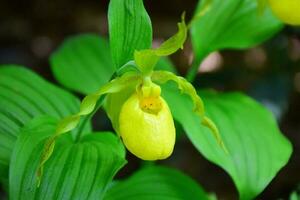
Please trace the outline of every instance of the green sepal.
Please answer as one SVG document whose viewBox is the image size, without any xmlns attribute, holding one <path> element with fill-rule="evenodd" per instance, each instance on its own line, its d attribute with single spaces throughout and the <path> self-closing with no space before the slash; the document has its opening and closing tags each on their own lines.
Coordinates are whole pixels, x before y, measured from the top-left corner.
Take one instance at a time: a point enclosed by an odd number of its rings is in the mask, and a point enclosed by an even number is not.
<svg viewBox="0 0 300 200">
<path fill-rule="evenodd" d="M 166 56 L 170 55 L 174 53 L 179 49 L 183 49 L 184 42 L 186 41 L 187 36 L 187 32 L 188 30 L 185 21 L 185 13 L 183 13 L 181 17 L 181 21 L 182 22 L 178 23 L 178 32 L 166 41 L 163 43 L 162 43 L 160 47 L 155 50 L 156 55 L 161 56 Z"/>
<path fill-rule="evenodd" d="M 79 122 L 80 118 L 80 115 L 76 114 L 78 115 L 73 115 L 63 118 L 58 124 L 55 135 L 57 135 L 61 133 L 65 133 L 72 130 L 76 127 Z"/>
<path fill-rule="evenodd" d="M 194 105 L 194 107 L 193 112 L 197 114 L 200 117 L 202 125 L 203 125 L 210 129 L 211 133 L 213 134 L 221 148 L 227 153 L 228 153 L 228 151 L 224 144 L 224 143 L 221 137 L 218 129 L 214 122 L 205 115 L 205 111 L 203 102 L 201 98 L 200 98 L 192 84 L 189 82 L 184 78 L 167 71 L 154 71 L 152 74 L 151 79 L 155 82 L 160 83 L 158 84 L 163 84 L 169 81 L 172 81 L 176 83 L 179 90 L 190 97 Z"/>
<path fill-rule="evenodd" d="M 166 71 L 154 71 L 152 74 L 151 79 L 155 82 L 160 83 L 158 84 L 163 84 L 169 81 L 174 81 L 178 86 L 179 90 L 183 93 L 187 94 L 192 100 L 194 104 L 194 112 L 195 112 L 200 115 L 199 116 L 203 117 L 205 112 L 204 109 L 204 105 L 201 98 L 198 96 L 196 91 L 192 84 L 182 77 L 180 76 L 178 76 L 170 72 Z"/>
<path fill-rule="evenodd" d="M 136 50 L 134 54 L 134 58 L 137 65 L 144 74 L 148 74 L 152 72 L 155 66 L 161 57 L 170 55 L 174 53 L 179 49 L 183 49 L 184 42 L 186 41 L 188 28 L 185 22 L 185 13 L 183 13 L 181 19 L 182 17 L 181 22 L 178 23 L 178 32 L 170 38 L 161 44 L 161 46 L 155 49 L 147 49 L 138 51 Z"/>
<path fill-rule="evenodd" d="M 151 49 L 147 49 L 145 50 L 137 51 L 137 49 L 134 53 L 134 59 L 136 64 L 144 74 L 148 74 L 151 73 L 151 72 L 159 60 L 160 58 L 155 52 L 155 50 Z"/>
</svg>

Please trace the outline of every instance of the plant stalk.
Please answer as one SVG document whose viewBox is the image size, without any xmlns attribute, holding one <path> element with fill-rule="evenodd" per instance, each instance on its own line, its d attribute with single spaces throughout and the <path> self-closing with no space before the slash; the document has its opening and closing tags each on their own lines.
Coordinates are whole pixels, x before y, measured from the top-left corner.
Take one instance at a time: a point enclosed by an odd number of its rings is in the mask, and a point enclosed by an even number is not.
<svg viewBox="0 0 300 200">
<path fill-rule="evenodd" d="M 193 82 L 196 77 L 200 66 L 204 59 L 207 57 L 208 53 L 204 52 L 203 52 L 199 54 L 194 60 L 192 64 L 190 69 L 189 69 L 187 73 L 186 78 L 189 82 Z"/>
</svg>

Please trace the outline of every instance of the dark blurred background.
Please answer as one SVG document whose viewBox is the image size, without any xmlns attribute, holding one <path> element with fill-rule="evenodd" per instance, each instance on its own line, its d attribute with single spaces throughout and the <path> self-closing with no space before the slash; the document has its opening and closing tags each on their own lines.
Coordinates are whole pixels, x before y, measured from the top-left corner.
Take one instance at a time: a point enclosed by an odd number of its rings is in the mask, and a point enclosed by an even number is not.
<svg viewBox="0 0 300 200">
<path fill-rule="evenodd" d="M 200 87 L 211 87 L 223 91 L 231 91 L 238 90 L 247 93 L 268 107 L 276 117 L 283 133 L 292 141 L 294 148 L 294 153 L 288 164 L 257 199 L 269 200 L 278 199 L 288 199 L 289 194 L 295 189 L 300 182 L 300 37 L 300 28 L 286 27 L 283 31 L 262 45 L 249 49 L 241 51 L 228 50 L 211 54 L 205 61 L 194 84 Z M 0 64 L 19 64 L 31 68 L 50 81 L 56 83 L 49 68 L 48 57 L 62 42 L 67 36 L 87 32 L 92 32 L 107 37 L 108 31 L 106 14 L 109 0 L 0 0 Z M 238 198 L 236 190 L 230 178 L 224 171 L 205 160 L 192 145 L 184 135 L 176 144 L 175 152 L 171 158 L 160 163 L 180 169 L 192 177 L 202 185 L 206 191 L 217 194 L 218 199 L 230 200 Z M 186 17 L 190 18 L 198 0 L 144 0 L 146 7 L 152 19 L 155 42 L 159 42 L 173 34 L 177 29 L 176 24 L 184 10 L 188 13 Z M 181 75 L 185 75 L 191 60 L 191 45 L 187 42 L 185 50 L 177 53 L 170 57 Z M 142 165 L 149 164 L 141 161 L 128 154 L 128 165 L 118 174 L 119 178 L 126 177 Z M 94 122 L 97 129 L 111 129 L 111 125 L 104 112 L 99 112 Z M 182 131 L 179 124 L 177 130 Z"/>
</svg>

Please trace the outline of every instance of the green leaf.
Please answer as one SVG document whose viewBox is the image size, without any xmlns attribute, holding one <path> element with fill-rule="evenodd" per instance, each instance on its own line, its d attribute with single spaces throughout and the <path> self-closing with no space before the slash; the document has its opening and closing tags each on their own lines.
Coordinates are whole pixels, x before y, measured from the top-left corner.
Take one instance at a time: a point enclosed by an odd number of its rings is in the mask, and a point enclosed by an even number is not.
<svg viewBox="0 0 300 200">
<path fill-rule="evenodd" d="M 207 195 L 199 185 L 193 180 L 187 176 L 176 170 L 170 168 L 153 166 L 151 167 L 147 167 L 137 172 L 126 180 L 115 183 L 107 192 L 103 200 L 123 200 L 127 199 L 134 200 L 179 200 L 191 199 L 207 200 L 209 199 Z"/>
<path fill-rule="evenodd" d="M 51 200 L 55 199 L 59 200 L 78 199 L 101 199 L 116 172 L 125 164 L 124 151 L 123 145 L 118 138 L 111 133 L 98 133 L 86 135 L 80 142 L 74 143 L 69 134 L 64 135 L 58 139 L 55 150 L 49 161 L 46 163 L 40 187 L 37 187 L 37 177 L 36 172 L 44 143 L 53 133 L 58 121 L 48 117 L 41 117 L 32 121 L 23 128 L 16 144 L 10 165 L 10 184 L 9 191 L 10 199 L 15 200 L 41 199 L 46 200 Z"/>
<path fill-rule="evenodd" d="M 80 142 L 92 142 L 90 143 L 97 142 L 107 144 L 108 144 L 111 146 L 113 146 L 112 151 L 114 151 L 123 158 L 125 158 L 126 154 L 126 151 L 122 143 L 122 141 L 113 134 L 110 132 L 102 132 L 104 131 L 100 132 L 102 133 L 98 132 L 92 134 L 88 134 L 80 140 L 82 141 Z M 101 136 L 98 135 L 101 134 Z"/>
<path fill-rule="evenodd" d="M 50 61 L 53 73 L 55 77 L 61 84 L 69 89 L 85 94 L 91 93 L 96 91 L 100 87 L 104 84 L 109 81 L 112 75 L 115 71 L 115 67 L 113 65 L 108 42 L 104 39 L 97 35 L 91 34 L 83 34 L 85 35 L 74 36 L 69 38 L 65 40 L 61 46 L 51 55 Z"/>
<path fill-rule="evenodd" d="M 47 114 L 58 119 L 60 119 L 77 111 L 79 107 L 79 100 L 69 93 L 51 84 L 29 70 L 23 67 L 10 65 L 12 66 L 1 66 L 0 69 L 0 176 L 5 175 L 6 178 L 8 174 L 8 165 L 13 147 L 18 136 L 21 127 L 35 117 Z M 84 127 L 83 131 L 90 132 L 90 123 L 86 123 L 88 125 Z M 72 133 L 75 134 L 76 130 Z"/>
<path fill-rule="evenodd" d="M 226 48 L 235 48 L 240 49 L 252 47 L 264 41 L 272 36 L 279 31 L 283 27 L 281 22 L 273 16 L 270 10 L 268 10 L 262 15 L 258 15 L 257 10 L 257 2 L 253 0 L 230 0 L 226 1 L 218 0 L 214 0 L 209 11 L 206 12 L 205 16 L 195 22 L 192 26 L 191 32 L 192 36 L 192 41 L 196 55 L 202 54 L 200 52 L 206 51 L 210 52 Z M 198 6 L 197 10 L 201 9 L 203 0 L 201 1 Z"/>
<path fill-rule="evenodd" d="M 181 123 L 188 136 L 196 148 L 209 160 L 224 169 L 232 178 L 238 190 L 242 200 L 252 199 L 264 190 L 264 189 L 279 171 L 288 161 L 292 152 L 292 147 L 290 143 L 281 133 L 272 114 L 262 106 L 250 98 L 242 94 L 238 93 L 216 94 L 218 93 L 203 92 L 201 96 L 204 102 L 206 113 L 215 123 L 219 129 L 222 138 L 230 154 L 226 154 L 218 145 L 216 141 L 207 128 L 203 127 L 199 122 L 198 116 L 191 112 L 193 105 L 187 96 L 179 94 L 178 91 L 171 87 L 163 88 L 163 95 L 166 99 L 170 107 L 175 119 Z"/>
<path fill-rule="evenodd" d="M 111 48 L 113 61 L 116 67 L 119 68 L 126 63 L 131 60 L 133 60 L 133 55 L 135 50 L 147 49 L 151 47 L 152 39 L 152 30 L 151 21 L 145 9 L 143 4 L 143 0 L 110 0 L 109 8 L 108 13 L 109 31 L 110 41 Z"/>
<path fill-rule="evenodd" d="M 270 10 L 268 8 L 265 13 L 259 14 L 257 10 L 257 4 L 256 0 L 213 0 L 211 6 L 200 19 L 194 21 L 191 26 L 191 36 L 195 57 L 194 63 L 197 63 L 188 74 L 189 80 L 192 80 L 198 70 L 199 64 L 208 54 L 214 51 L 228 48 L 241 49 L 252 47 L 259 44 L 268 39 L 276 33 L 283 27 L 281 22 L 273 16 Z M 197 13 L 202 11 L 203 7 L 205 7 L 208 0 L 199 1 L 195 14 L 197 17 Z"/>
</svg>

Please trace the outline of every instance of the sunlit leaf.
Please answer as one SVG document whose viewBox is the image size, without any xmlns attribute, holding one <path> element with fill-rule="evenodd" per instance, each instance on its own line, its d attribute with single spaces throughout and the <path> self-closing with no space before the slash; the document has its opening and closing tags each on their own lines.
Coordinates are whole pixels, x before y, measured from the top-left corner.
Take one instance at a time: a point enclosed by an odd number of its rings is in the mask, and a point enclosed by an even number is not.
<svg viewBox="0 0 300 200">
<path fill-rule="evenodd" d="M 190 199 L 209 200 L 208 196 L 198 184 L 193 180 L 180 172 L 173 169 L 162 167 L 152 166 L 154 167 L 147 167 L 137 172 L 127 179 L 123 181 L 117 182 L 108 190 L 106 196 L 105 194 L 104 200 L 123 200 L 127 199 L 134 200 L 181 200 Z"/>
<path fill-rule="evenodd" d="M 101 86 L 110 80 L 111 76 L 115 72 L 115 68 L 113 65 L 108 42 L 104 39 L 97 35 L 93 34 L 85 34 L 81 35 L 75 36 L 69 38 L 65 40 L 59 48 L 51 55 L 50 62 L 55 78 L 64 86 L 72 90 L 86 94 L 94 92 Z"/>
<path fill-rule="evenodd" d="M 37 179 L 36 172 L 44 142 L 54 131 L 58 121 L 48 117 L 43 117 L 35 119 L 25 126 L 22 130 L 15 147 L 10 165 L 10 182 L 9 191 L 10 199 L 14 200 L 18 199 L 21 200 L 36 199 L 51 200 L 55 199 L 59 200 L 78 199 L 101 199 L 116 172 L 125 164 L 125 151 L 120 139 L 111 133 L 96 133 L 87 135 L 75 144 L 69 134 L 63 136 L 58 139 L 54 152 L 50 159 L 46 164 L 40 186 L 37 188 Z"/>
<path fill-rule="evenodd" d="M 221 136 L 230 154 L 227 154 L 220 148 L 208 129 L 200 125 L 197 115 L 191 112 L 193 105 L 187 96 L 178 93 L 178 91 L 172 87 L 169 86 L 163 89 L 163 95 L 167 101 L 176 120 L 181 123 L 189 138 L 197 149 L 209 160 L 224 169 L 232 178 L 240 194 L 240 199 L 246 200 L 252 199 L 264 190 L 264 189 L 270 182 L 278 172 L 289 160 L 292 150 L 291 144 L 281 133 L 272 114 L 261 105 L 245 95 L 238 93 L 228 93 L 222 94 L 206 92 L 199 93 L 204 102 L 206 113 L 216 124 L 220 131 Z"/>
<path fill-rule="evenodd" d="M 35 117 L 47 114 L 56 118 L 56 119 L 60 119 L 75 112 L 79 107 L 79 100 L 69 93 L 49 83 L 39 76 L 24 67 L 16 66 L 1 66 L 0 69 L 0 175 L 8 176 L 7 172 L 10 156 L 21 127 Z M 84 128 L 84 131 L 90 132 L 90 123 L 87 123 L 88 126 Z M 75 134 L 77 130 L 73 132 Z"/>
<path fill-rule="evenodd" d="M 109 28 L 110 44 L 112 52 L 112 58 L 117 69 L 129 61 L 133 59 L 134 50 L 138 50 L 150 48 L 152 43 L 152 30 L 151 21 L 145 9 L 143 4 L 143 0 L 110 0 L 108 14 Z"/>
<path fill-rule="evenodd" d="M 198 69 L 199 62 L 210 53 L 217 50 L 226 49 L 242 49 L 255 46 L 268 39 L 280 30 L 283 26 L 279 20 L 275 18 L 269 9 L 261 14 L 258 13 L 257 8 L 257 0 L 213 0 L 209 10 L 200 19 L 193 21 L 191 28 L 191 38 L 195 56 L 194 63 L 198 64 L 194 66 L 188 75 L 189 80 L 192 80 Z M 195 13 L 195 15 L 202 10 L 208 0 L 200 0 Z"/>
</svg>

